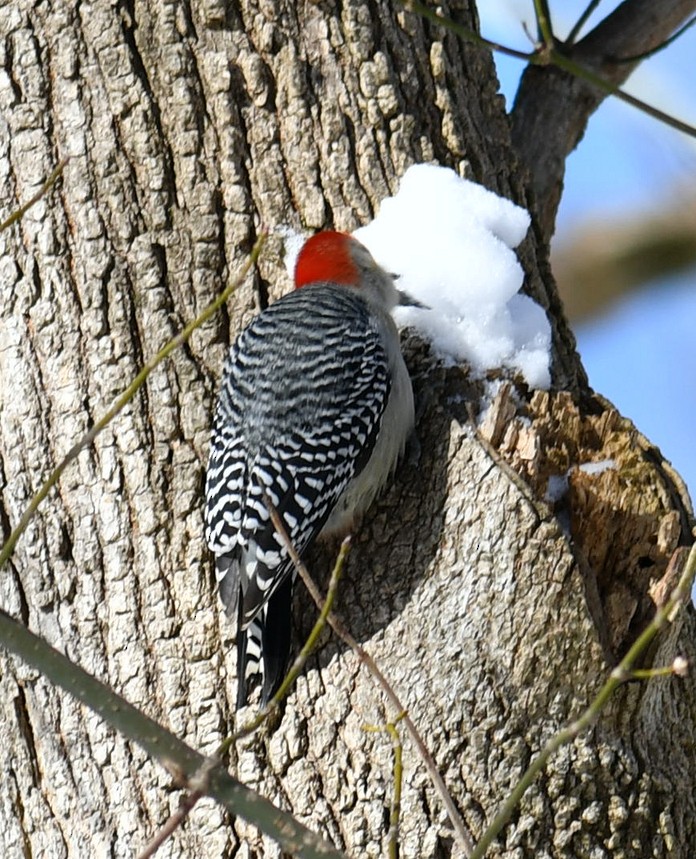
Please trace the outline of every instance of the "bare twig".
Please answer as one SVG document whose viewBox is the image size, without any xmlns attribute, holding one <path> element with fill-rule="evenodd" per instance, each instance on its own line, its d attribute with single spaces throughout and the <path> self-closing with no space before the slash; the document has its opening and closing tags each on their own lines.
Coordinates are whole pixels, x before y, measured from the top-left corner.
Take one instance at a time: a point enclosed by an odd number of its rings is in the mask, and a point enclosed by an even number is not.
<svg viewBox="0 0 696 859">
<path fill-rule="evenodd" d="M 388 841 L 389 859 L 399 859 L 399 832 L 403 775 L 403 749 L 401 741 L 396 725 L 406 715 L 403 711 L 393 720 L 382 726 L 376 725 L 363 725 L 364 730 L 375 733 L 386 732 L 391 739 L 394 752 L 393 776 L 394 788 L 390 811 L 390 825 L 388 835 Z"/>
<path fill-rule="evenodd" d="M 581 733 L 589 728 L 597 719 L 616 689 L 634 674 L 633 667 L 640 656 L 645 653 L 650 643 L 661 628 L 673 620 L 680 608 L 688 602 L 696 573 L 696 543 L 691 550 L 679 580 L 670 598 L 664 606 L 658 608 L 653 620 L 636 640 L 626 655 L 612 672 L 589 706 L 580 717 L 550 739 L 544 748 L 529 766 L 480 839 L 469 859 L 483 859 L 489 847 L 507 823 L 526 792 L 546 765 L 551 756 L 561 747 L 571 742 Z M 683 550 L 677 550 L 670 563 L 677 564 L 683 555 Z M 678 673 L 672 665 L 669 674 Z"/>
<path fill-rule="evenodd" d="M 20 220 L 28 210 L 40 200 L 52 187 L 62 173 L 70 158 L 65 156 L 54 169 L 44 183 L 38 192 L 19 208 L 12 213 L 4 222 L 0 223 L 0 233 Z"/>
<path fill-rule="evenodd" d="M 526 61 L 533 65 L 553 65 L 588 83 L 607 95 L 613 96 L 651 116 L 664 124 L 692 137 L 696 137 L 696 128 L 666 113 L 627 93 L 589 68 L 565 55 L 557 45 L 550 30 L 550 41 L 545 41 L 532 52 L 526 53 L 487 40 L 474 31 L 446 17 L 441 13 L 426 6 L 416 0 L 398 0 L 404 7 L 424 18 L 438 24 L 463 39 L 472 43 L 506 55 Z M 545 30 L 548 19 L 539 19 L 540 28 L 543 21 Z"/>
<path fill-rule="evenodd" d="M 394 789 L 391 806 L 390 815 L 389 844 L 389 853 L 390 859 L 398 859 L 399 853 L 399 831 L 403 774 L 403 751 L 401 741 L 396 726 L 390 722 L 386 727 L 391 738 L 394 750 Z"/>
<path fill-rule="evenodd" d="M 602 0 L 591 0 L 591 1 L 571 29 L 565 41 L 567 45 L 572 45 L 575 41 L 583 28 L 585 24 L 592 14 L 600 4 Z"/>
<path fill-rule="evenodd" d="M 5 564 L 11 555 L 17 542 L 39 507 L 50 491 L 56 484 L 67 467 L 85 448 L 89 447 L 104 429 L 123 409 L 133 398 L 153 370 L 181 345 L 189 339 L 193 332 L 212 316 L 227 300 L 243 281 L 257 261 L 267 235 L 264 231 L 259 237 L 248 259 L 235 279 L 191 322 L 148 361 L 112 406 L 79 441 L 74 444 L 59 464 L 51 473 L 39 490 L 32 498 L 22 516 L 4 544 L 0 553 L 0 568 Z"/>
<path fill-rule="evenodd" d="M 674 42 L 696 23 L 696 16 L 694 16 L 668 38 L 664 40 L 657 46 L 647 51 L 627 57 L 617 57 L 613 56 L 607 57 L 611 62 L 619 64 L 624 63 L 630 64 L 642 61 L 662 51 Z"/>
<path fill-rule="evenodd" d="M 220 763 L 234 742 L 256 731 L 278 706 L 287 694 L 301 672 L 314 649 L 321 633 L 324 628 L 336 594 L 338 584 L 350 547 L 350 537 L 346 537 L 342 543 L 331 577 L 324 606 L 308 638 L 276 693 L 264 708 L 252 719 L 220 744 L 212 757 L 208 758 L 201 771 L 184 785 L 192 790 L 183 798 L 179 807 L 170 817 L 137 859 L 150 859 L 183 822 L 200 798 L 206 794 L 207 775 L 212 767 Z"/>
<path fill-rule="evenodd" d="M 548 50 L 552 49 L 555 42 L 550 12 L 547 0 L 534 0 L 534 5 L 537 27 L 543 44 Z"/>
<path fill-rule="evenodd" d="M 549 62 L 559 68 L 590 84 L 605 94 L 613 96 L 665 124 L 691 137 L 696 137 L 696 127 L 674 117 L 631 95 L 585 66 L 571 59 L 555 48 L 550 54 Z"/>
<path fill-rule="evenodd" d="M 685 676 L 688 672 L 688 661 L 683 657 L 677 657 L 670 665 L 649 669 L 633 669 L 625 679 L 628 680 L 648 680 L 660 677 L 673 676 Z"/>
<path fill-rule="evenodd" d="M 138 855 L 136 859 L 151 859 L 157 851 L 168 839 L 183 822 L 195 806 L 197 802 L 204 794 L 198 791 L 194 791 L 181 797 L 180 803 L 178 808 L 169 818 L 153 838 Z"/>
<path fill-rule="evenodd" d="M 336 634 L 353 650 L 360 662 L 364 664 L 378 684 L 397 713 L 403 714 L 402 720 L 425 766 L 432 783 L 442 800 L 459 842 L 468 858 L 473 848 L 473 841 L 445 784 L 430 753 L 403 705 L 391 686 L 373 659 L 355 639 L 332 611 L 327 614 L 327 621 Z M 305 565 L 292 543 L 281 519 L 274 507 L 269 503 L 270 514 L 274 527 L 282 539 L 298 573 L 321 612 L 325 602 Z"/>
<path fill-rule="evenodd" d="M 233 778 L 218 761 L 213 761 L 192 748 L 157 722 L 136 708 L 106 685 L 85 671 L 5 612 L 0 609 L 0 644 L 38 670 L 45 678 L 59 686 L 96 713 L 124 737 L 138 744 L 173 775 L 178 785 L 190 785 L 195 792 L 203 790 L 231 812 L 252 823 L 268 836 L 278 842 L 286 853 L 312 859 L 347 859 L 336 848 L 260 795 Z"/>
<path fill-rule="evenodd" d="M 193 809 L 200 798 L 208 794 L 210 787 L 210 777 L 221 762 L 215 755 L 205 759 L 198 770 L 186 781 L 179 786 L 189 788 L 190 792 L 182 796 L 178 807 L 138 856 L 137 859 L 150 859 L 184 821 Z"/>
<path fill-rule="evenodd" d="M 520 60 L 532 62 L 534 53 L 520 51 L 489 40 L 476 31 L 445 17 L 440 10 L 433 9 L 416 0 L 398 0 L 401 6 L 413 13 L 432 22 L 443 26 L 464 40 L 474 44 Z"/>
<path fill-rule="evenodd" d="M 229 737 L 225 739 L 216 752 L 216 757 L 222 757 L 236 741 L 253 733 L 278 706 L 288 693 L 305 666 L 307 660 L 313 651 L 326 624 L 333 605 L 339 582 L 351 544 L 351 539 L 348 535 L 343 541 L 333 569 L 331 575 L 326 597 L 321 608 L 320 613 L 304 645 L 287 674 L 280 687 L 268 703 L 255 717 Z M 270 510 L 272 503 L 266 496 L 266 502 Z"/>
</svg>

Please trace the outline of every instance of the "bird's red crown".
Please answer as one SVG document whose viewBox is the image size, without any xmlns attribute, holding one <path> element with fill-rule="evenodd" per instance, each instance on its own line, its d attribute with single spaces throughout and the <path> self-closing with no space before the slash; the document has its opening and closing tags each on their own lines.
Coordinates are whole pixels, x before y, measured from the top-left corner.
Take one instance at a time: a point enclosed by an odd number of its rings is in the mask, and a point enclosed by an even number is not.
<svg viewBox="0 0 696 859">
<path fill-rule="evenodd" d="M 335 231 L 323 231 L 309 238 L 303 246 L 296 261 L 294 276 L 296 288 L 319 282 L 329 282 L 356 286 L 359 281 L 359 272 L 353 258 L 351 250 L 354 239 L 347 234 Z"/>
</svg>

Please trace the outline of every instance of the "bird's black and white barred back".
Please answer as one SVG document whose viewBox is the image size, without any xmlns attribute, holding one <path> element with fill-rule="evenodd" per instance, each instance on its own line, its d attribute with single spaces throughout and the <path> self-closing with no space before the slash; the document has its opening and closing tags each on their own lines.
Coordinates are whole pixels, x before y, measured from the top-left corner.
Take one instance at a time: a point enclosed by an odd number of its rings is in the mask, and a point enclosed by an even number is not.
<svg viewBox="0 0 696 859">
<path fill-rule="evenodd" d="M 383 329 L 392 322 L 376 316 L 359 292 L 331 283 L 316 283 L 286 295 L 255 318 L 232 346 L 225 366 L 212 437 L 206 489 L 206 539 L 215 555 L 221 597 L 228 612 L 237 618 L 239 690 L 238 705 L 245 703 L 247 678 L 257 670 L 263 677 L 263 700 L 272 695 L 282 679 L 289 652 L 293 565 L 281 536 L 275 532 L 265 500 L 266 494 L 280 515 L 292 543 L 300 554 L 306 552 L 336 509 L 344 506 L 349 517 L 356 500 L 345 495 L 374 452 L 390 393 L 393 372 Z M 387 474 L 394 467 L 394 461 L 384 463 Z"/>
</svg>

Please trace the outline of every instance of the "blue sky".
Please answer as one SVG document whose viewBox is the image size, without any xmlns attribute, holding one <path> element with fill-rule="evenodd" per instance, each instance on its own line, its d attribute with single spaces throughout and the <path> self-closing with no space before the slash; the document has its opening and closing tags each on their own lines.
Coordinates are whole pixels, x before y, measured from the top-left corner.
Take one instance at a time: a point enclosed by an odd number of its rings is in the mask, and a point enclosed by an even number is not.
<svg viewBox="0 0 696 859">
<path fill-rule="evenodd" d="M 690 488 L 692 495 L 696 494 L 696 459 L 694 448 L 696 413 L 696 335 L 696 270 L 667 283 L 656 283 L 609 309 L 604 317 L 577 327 L 579 349 L 593 387 L 611 400 L 670 459 Z M 590 121 L 588 131 L 576 151 L 568 159 L 564 195 L 559 212 L 556 241 L 562 242 L 577 225 L 592 221 L 615 221 L 627 213 L 659 206 L 666 199 L 689 186 L 696 191 L 696 141 L 613 99 L 607 99 Z M 631 93 L 696 126 L 696 26 L 661 53 L 645 61 L 625 86 Z M 487 0 L 479 3 L 482 34 L 522 50 L 530 50 L 522 25 L 524 21 L 534 33 L 532 0 Z M 523 63 L 497 55 L 496 60 L 502 90 L 511 103 Z M 550 1 L 552 15 L 563 14 L 554 23 L 561 37 L 587 2 Z M 596 20 L 619 4 L 608 2 L 600 5 Z"/>
</svg>

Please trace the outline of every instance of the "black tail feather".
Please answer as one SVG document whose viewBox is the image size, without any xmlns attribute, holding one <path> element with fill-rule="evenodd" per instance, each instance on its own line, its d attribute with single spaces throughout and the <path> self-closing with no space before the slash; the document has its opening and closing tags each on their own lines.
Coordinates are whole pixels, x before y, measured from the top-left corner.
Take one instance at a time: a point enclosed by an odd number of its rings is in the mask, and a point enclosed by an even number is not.
<svg viewBox="0 0 696 859">
<path fill-rule="evenodd" d="M 250 681 L 258 677 L 262 682 L 261 706 L 265 706 L 278 689 L 284 678 L 289 660 L 291 645 L 291 629 L 293 576 L 288 576 L 275 591 L 259 614 L 254 618 L 245 631 L 241 629 L 243 599 L 238 600 L 237 662 L 238 680 L 236 708 L 240 709 L 247 703 Z"/>
<path fill-rule="evenodd" d="M 262 706 L 266 705 L 278 689 L 284 679 L 288 665 L 291 646 L 291 615 L 293 583 L 294 577 L 290 574 L 269 599 L 265 621 L 263 625 L 262 645 L 264 678 L 263 683 Z"/>
<path fill-rule="evenodd" d="M 238 598 L 237 613 L 237 691 L 236 709 L 238 710 L 245 706 L 248 692 L 247 665 L 247 646 L 248 634 L 246 630 L 242 630 L 241 626 L 243 606 L 242 606 L 243 600 Z"/>
</svg>

